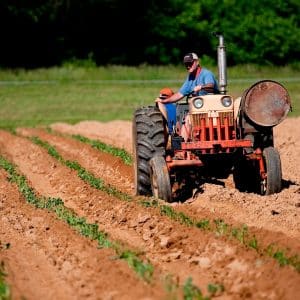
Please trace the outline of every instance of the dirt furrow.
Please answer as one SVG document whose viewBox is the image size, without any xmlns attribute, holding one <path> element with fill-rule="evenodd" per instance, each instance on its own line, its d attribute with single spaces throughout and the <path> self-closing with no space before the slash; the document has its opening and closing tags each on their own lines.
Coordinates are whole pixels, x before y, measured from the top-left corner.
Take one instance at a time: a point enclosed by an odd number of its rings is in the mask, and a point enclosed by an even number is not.
<svg viewBox="0 0 300 300">
<path fill-rule="evenodd" d="M 80 134 L 89 138 L 103 141 L 104 143 L 112 145 L 122 149 L 122 148 L 130 153 L 132 152 L 131 123 L 130 121 L 122 121 L 116 120 L 107 123 L 103 123 L 96 121 L 83 121 L 79 123 L 74 125 L 70 125 L 65 123 L 55 123 L 50 126 L 52 129 L 63 133 L 74 134 Z"/>
<path fill-rule="evenodd" d="M 281 233 L 287 237 L 294 239 L 300 244 L 300 174 L 299 170 L 300 162 L 300 157 L 298 154 L 300 151 L 300 118 L 288 118 L 282 123 L 274 128 L 274 135 L 275 145 L 278 149 L 281 157 L 283 174 L 283 184 L 284 188 L 280 193 L 268 196 L 261 196 L 251 193 L 241 193 L 235 189 L 232 178 L 214 183 L 206 183 L 199 187 L 199 191 L 196 193 L 194 198 L 188 199 L 183 203 L 175 203 L 176 209 L 195 215 L 204 214 L 212 215 L 224 219 L 227 223 L 246 224 L 255 228 L 257 232 L 264 230 L 271 232 Z M 132 142 L 131 135 L 131 122 L 125 121 L 115 121 L 111 123 L 91 122 L 86 121 L 73 125 L 58 123 L 54 124 L 50 127 L 60 132 L 72 134 L 81 134 L 91 138 L 107 141 L 116 146 L 122 144 L 125 149 L 131 149 Z M 120 133 L 121 129 L 125 133 L 123 137 Z M 119 133 L 114 136 L 114 132 Z"/>
<path fill-rule="evenodd" d="M 252 251 L 246 250 L 235 243 L 218 238 L 211 234 L 203 234 L 200 230 L 179 225 L 161 216 L 151 209 L 145 210 L 132 203 L 122 203 L 118 200 L 103 198 L 105 196 L 76 180 L 74 172 L 70 172 L 47 156 L 44 151 L 33 145 L 27 140 L 2 133 L 0 140 L 5 141 L 5 151 L 18 165 L 35 186 L 42 177 L 50 177 L 51 186 L 47 188 L 54 192 L 63 181 L 64 194 L 60 196 L 67 205 L 73 202 L 82 202 L 77 204 L 88 218 L 92 219 L 102 225 L 113 235 L 117 235 L 116 231 L 123 232 L 118 236 L 128 243 L 144 248 L 149 258 L 164 270 L 177 274 L 180 281 L 191 274 L 196 284 L 202 287 L 212 282 L 222 283 L 225 287 L 225 295 L 229 295 L 234 299 L 240 299 L 247 296 L 257 299 L 265 299 L 271 293 L 275 299 L 280 299 L 284 294 L 287 300 L 292 295 L 299 294 L 299 275 L 288 268 L 279 268 L 274 261 L 264 258 L 260 258 Z M 47 173 L 39 176 L 31 169 L 42 170 Z M 73 193 L 74 186 L 78 189 L 80 200 Z M 289 278 L 290 290 L 286 290 L 286 278 Z M 48 169 L 50 165 L 55 165 L 55 170 Z M 26 149 L 25 153 L 19 154 L 20 149 Z M 19 150 L 15 150 L 16 143 L 20 145 Z M 33 156 L 29 154 L 33 152 L 41 154 Z M 29 164 L 31 168 L 23 168 Z M 89 199 L 85 199 L 89 193 Z M 65 171 L 69 176 L 64 175 Z M 48 191 L 44 190 L 43 194 Z M 6 143 L 10 140 L 10 144 Z"/>
<path fill-rule="evenodd" d="M 293 248 L 295 253 L 300 253 L 300 230 L 298 225 L 300 221 L 297 217 L 297 211 L 295 211 L 297 201 L 297 197 L 285 203 L 285 207 L 281 213 L 276 214 L 271 212 L 277 210 L 276 205 L 277 202 L 282 203 L 280 194 L 265 197 L 256 195 L 254 196 L 239 192 L 232 187 L 227 186 L 225 187 L 207 183 L 202 186 L 203 190 L 197 199 L 191 199 L 185 203 L 173 203 L 173 208 L 186 214 L 196 219 L 207 218 L 211 220 L 218 219 L 224 219 L 228 223 L 232 225 L 239 226 L 246 223 L 251 228 L 251 232 L 266 246 L 272 243 L 276 243 L 283 248 Z M 126 165 L 112 155 L 102 155 L 100 151 L 93 149 L 88 145 L 74 140 L 70 138 L 62 137 L 51 134 L 41 129 L 34 129 L 24 128 L 17 131 L 24 136 L 37 136 L 53 145 L 61 154 L 69 159 L 78 161 L 83 167 L 91 171 L 95 176 L 103 179 L 106 183 L 111 184 L 124 192 L 133 191 L 127 188 L 131 185 L 118 185 L 124 176 L 124 182 L 133 182 L 132 171 L 132 167 Z M 255 213 L 249 215 L 249 210 L 255 209 Z M 101 160 L 101 167 L 96 166 L 98 160 Z M 106 169 L 111 170 L 116 170 L 116 172 L 105 172 Z M 113 180 L 114 175 L 118 181 Z M 119 162 L 116 167 L 116 160 Z M 239 212 L 237 215 L 235 211 Z"/>
<path fill-rule="evenodd" d="M 24 199 L 19 193 L 15 185 L 8 182 L 6 173 L 0 170 L 0 231 L 1 237 L 0 260 L 4 262 L 8 276 L 7 281 L 10 285 L 12 292 L 12 299 L 157 299 L 165 295 L 156 288 L 152 288 L 139 279 L 128 267 L 124 261 L 111 259 L 116 254 L 110 249 L 97 249 L 96 243 L 92 242 L 76 233 L 65 224 L 49 213 L 26 203 Z"/>
<path fill-rule="evenodd" d="M 86 169 L 95 174 L 101 174 L 101 178 L 103 178 L 107 185 L 111 185 L 117 188 L 121 191 L 132 195 L 134 190 L 133 183 L 133 170 L 131 166 L 125 164 L 120 158 L 100 151 L 73 139 L 72 138 L 57 136 L 50 134 L 45 131 L 40 129 L 21 128 L 17 131 L 24 136 L 36 136 L 40 137 L 47 142 L 51 140 L 51 144 L 55 146 L 63 156 L 66 152 L 68 155 L 68 159 L 76 161 Z"/>
</svg>

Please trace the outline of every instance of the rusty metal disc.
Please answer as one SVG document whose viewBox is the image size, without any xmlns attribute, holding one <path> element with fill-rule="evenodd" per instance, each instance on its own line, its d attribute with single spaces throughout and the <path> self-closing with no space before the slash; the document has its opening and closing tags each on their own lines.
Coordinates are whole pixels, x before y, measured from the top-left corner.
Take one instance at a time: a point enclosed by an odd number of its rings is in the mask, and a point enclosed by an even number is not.
<svg viewBox="0 0 300 300">
<path fill-rule="evenodd" d="M 264 80 L 256 83 L 246 90 L 242 98 L 242 108 L 248 117 L 256 124 L 262 126 L 274 126 L 278 124 L 283 121 L 286 117 L 291 108 L 291 103 L 289 95 L 286 89 L 279 83 L 274 81 L 268 80 Z"/>
</svg>

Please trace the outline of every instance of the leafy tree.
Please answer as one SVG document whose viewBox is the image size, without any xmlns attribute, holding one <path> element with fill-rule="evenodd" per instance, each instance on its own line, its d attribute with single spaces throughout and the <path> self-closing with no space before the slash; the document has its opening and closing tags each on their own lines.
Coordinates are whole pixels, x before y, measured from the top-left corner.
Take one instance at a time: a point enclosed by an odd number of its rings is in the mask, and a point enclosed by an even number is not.
<svg viewBox="0 0 300 300">
<path fill-rule="evenodd" d="M 212 32 L 220 31 L 224 34 L 228 55 L 229 64 L 252 63 L 283 65 L 290 62 L 298 61 L 300 49 L 300 9 L 299 0 L 222 0 L 167 0 L 163 1 L 155 0 L 88 0 L 84 1 L 78 0 L 1 0 L 0 5 L 0 26 L 2 30 L 0 53 L 0 65 L 14 67 L 22 66 L 31 68 L 61 64 L 64 60 L 90 59 L 99 65 L 112 64 L 137 65 L 142 63 L 153 64 L 176 64 L 181 62 L 182 57 L 186 52 L 195 51 L 201 56 L 206 55 L 215 61 L 216 53 L 217 39 L 212 37 Z"/>
<path fill-rule="evenodd" d="M 300 39 L 299 20 L 298 16 L 300 12 L 299 1 L 267 0 L 251 0 L 253 1 L 241 0 L 237 1 L 233 0 L 229 0 L 223 1 L 223 5 L 218 5 L 218 1 L 212 0 L 206 1 L 206 13 L 211 17 L 210 28 L 217 28 L 224 33 L 227 45 L 231 55 L 229 58 L 233 64 L 246 63 L 255 63 L 268 64 L 272 63 L 279 64 L 284 64 L 289 61 L 296 60 L 300 49 Z"/>
</svg>

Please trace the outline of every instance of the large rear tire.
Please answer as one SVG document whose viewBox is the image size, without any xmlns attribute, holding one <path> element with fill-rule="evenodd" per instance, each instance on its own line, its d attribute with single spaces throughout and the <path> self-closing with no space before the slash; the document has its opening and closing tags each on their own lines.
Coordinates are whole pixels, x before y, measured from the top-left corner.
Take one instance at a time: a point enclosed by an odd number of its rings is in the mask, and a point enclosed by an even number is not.
<svg viewBox="0 0 300 300">
<path fill-rule="evenodd" d="M 133 143 L 134 168 L 135 186 L 135 195 L 152 195 L 149 161 L 153 156 L 165 156 L 165 147 L 164 126 L 162 114 L 157 107 L 151 106 L 143 107 L 136 110 L 134 115 L 132 131 Z"/>
<path fill-rule="evenodd" d="M 160 156 L 156 156 L 151 159 L 149 163 L 150 167 L 150 173 L 151 183 L 152 193 L 154 197 L 170 202 L 172 201 L 172 195 L 170 179 L 168 170 L 164 157 Z"/>
<path fill-rule="evenodd" d="M 269 195 L 280 192 L 282 188 L 282 174 L 281 161 L 279 153 L 274 147 L 268 147 L 263 150 L 263 158 L 266 171 L 266 178 L 263 180 L 261 180 L 261 187 L 260 191 L 262 195 Z"/>
</svg>

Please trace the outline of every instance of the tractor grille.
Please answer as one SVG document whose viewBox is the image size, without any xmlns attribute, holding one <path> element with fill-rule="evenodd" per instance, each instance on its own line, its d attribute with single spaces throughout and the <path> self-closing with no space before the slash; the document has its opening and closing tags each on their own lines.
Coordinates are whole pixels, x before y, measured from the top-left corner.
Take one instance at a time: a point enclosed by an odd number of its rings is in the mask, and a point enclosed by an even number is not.
<svg viewBox="0 0 300 300">
<path fill-rule="evenodd" d="M 192 125 L 193 127 L 197 127 L 201 126 L 201 119 L 204 119 L 205 121 L 205 126 L 209 126 L 209 119 L 212 118 L 213 118 L 213 124 L 217 124 L 217 119 L 221 120 L 220 121 L 220 125 L 223 126 L 226 124 L 225 119 L 227 118 L 229 127 L 234 125 L 233 114 L 233 112 L 219 112 L 218 115 L 218 117 L 208 117 L 208 113 L 192 114 Z"/>
<path fill-rule="evenodd" d="M 220 114 L 219 112 L 219 116 L 221 124 L 221 125 L 225 125 L 225 121 L 224 121 L 226 117 L 228 120 L 228 124 L 229 126 L 233 126 L 234 125 L 234 121 L 233 112 L 221 112 Z"/>
<path fill-rule="evenodd" d="M 191 136 L 192 141 L 213 141 L 230 140 L 234 138 L 234 127 L 233 112 L 209 112 L 211 113 L 193 114 L 191 116 L 191 130 L 192 128 Z"/>
<path fill-rule="evenodd" d="M 249 140 L 238 140 L 236 134 L 236 129 L 233 112 L 227 112 L 209 111 L 208 113 L 198 114 L 189 114 L 189 121 L 185 125 L 188 135 L 188 139 L 186 142 L 182 142 L 181 145 L 183 150 L 193 150 L 191 154 L 201 155 L 222 153 L 226 153 L 230 154 L 235 152 L 237 148 L 248 147 L 252 147 L 252 142 Z"/>
</svg>

